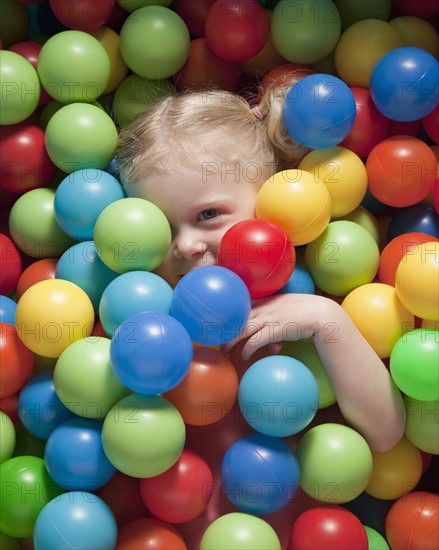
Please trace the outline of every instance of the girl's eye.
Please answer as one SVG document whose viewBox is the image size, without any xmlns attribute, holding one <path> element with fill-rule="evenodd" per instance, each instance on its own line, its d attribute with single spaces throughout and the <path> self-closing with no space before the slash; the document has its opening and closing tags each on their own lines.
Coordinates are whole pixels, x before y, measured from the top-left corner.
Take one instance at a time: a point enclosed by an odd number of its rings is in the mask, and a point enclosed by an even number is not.
<svg viewBox="0 0 439 550">
<path fill-rule="evenodd" d="M 219 212 L 218 210 L 211 208 L 209 209 L 203 210 L 199 215 L 199 221 L 209 220 L 215 218 L 217 215 L 218 217 Z"/>
</svg>

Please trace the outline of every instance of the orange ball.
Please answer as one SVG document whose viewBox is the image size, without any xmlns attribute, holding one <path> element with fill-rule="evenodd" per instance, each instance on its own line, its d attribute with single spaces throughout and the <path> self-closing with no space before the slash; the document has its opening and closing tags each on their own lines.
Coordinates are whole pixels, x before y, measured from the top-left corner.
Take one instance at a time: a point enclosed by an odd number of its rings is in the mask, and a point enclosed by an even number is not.
<svg viewBox="0 0 439 550">
<path fill-rule="evenodd" d="M 34 363 L 34 355 L 21 341 L 14 326 L 6 323 L 0 323 L 0 355 L 1 359 L 0 378 L 0 399 L 11 396 L 22 388 L 31 375 Z"/>
<path fill-rule="evenodd" d="M 169 391 L 164 393 L 164 397 L 170 401 L 179 411 L 186 424 L 200 426 L 214 423 L 222 419 L 233 407 L 237 399 L 238 385 L 238 377 L 235 367 L 225 354 L 215 348 L 201 347 L 194 347 L 192 363 L 187 374 L 181 383 Z"/>
<path fill-rule="evenodd" d="M 128 74 L 129 70 L 128 67 L 122 57 L 119 46 L 120 39 L 118 34 L 112 29 L 104 26 L 86 31 L 97 39 L 105 49 L 108 55 L 110 63 L 110 78 L 108 83 L 102 94 L 110 93 L 115 90 Z"/>
<path fill-rule="evenodd" d="M 23 272 L 18 280 L 16 288 L 16 296 L 17 302 L 21 297 L 25 291 L 33 285 L 43 280 L 55 278 L 56 266 L 58 262 L 58 258 L 45 258 L 36 261 L 29 265 Z"/>
<path fill-rule="evenodd" d="M 116 550 L 187 550 L 187 545 L 177 530 L 171 525 L 152 518 L 142 518 L 134 521 L 127 524 L 119 531 Z"/>
</svg>

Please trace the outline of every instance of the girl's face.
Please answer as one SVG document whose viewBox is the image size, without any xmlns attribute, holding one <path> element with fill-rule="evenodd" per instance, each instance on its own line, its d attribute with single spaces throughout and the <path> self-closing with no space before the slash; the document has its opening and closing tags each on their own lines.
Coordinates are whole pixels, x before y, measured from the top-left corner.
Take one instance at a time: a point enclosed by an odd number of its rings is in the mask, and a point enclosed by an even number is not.
<svg viewBox="0 0 439 550">
<path fill-rule="evenodd" d="M 173 287 L 177 284 L 181 277 L 196 267 L 216 264 L 218 246 L 225 232 L 233 225 L 242 220 L 254 218 L 257 193 L 262 182 L 258 185 L 241 178 L 237 171 L 212 171 L 208 174 L 175 170 L 160 174 L 160 178 L 148 176 L 141 179 L 137 186 L 135 196 L 145 199 L 157 205 L 163 212 L 169 221 L 172 232 L 172 240 L 165 261 L 154 271 Z"/>
</svg>

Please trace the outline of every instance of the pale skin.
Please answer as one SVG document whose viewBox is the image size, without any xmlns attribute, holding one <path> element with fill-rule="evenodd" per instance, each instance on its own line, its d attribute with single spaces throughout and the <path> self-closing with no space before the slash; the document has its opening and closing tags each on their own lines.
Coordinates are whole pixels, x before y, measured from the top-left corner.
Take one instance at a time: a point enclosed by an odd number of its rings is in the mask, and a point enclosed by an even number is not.
<svg viewBox="0 0 439 550">
<path fill-rule="evenodd" d="M 332 383 L 340 409 L 348 423 L 363 435 L 372 450 L 384 452 L 395 446 L 404 434 L 405 412 L 401 394 L 394 384 L 386 367 L 357 329 L 343 308 L 333 300 L 319 295 L 301 294 L 280 294 L 254 300 L 248 323 L 237 338 L 222 347 L 227 354 L 240 340 L 246 340 L 242 350 L 242 358 L 247 361 L 256 350 L 268 345 L 277 352 L 285 340 L 312 338 Z M 254 217 L 258 185 L 238 180 L 234 174 L 214 174 L 207 180 L 194 170 L 180 173 L 170 170 L 160 175 L 160 180 L 141 174 L 132 195 L 154 202 L 166 215 L 172 229 L 172 241 L 165 260 L 155 272 L 174 287 L 182 276 L 196 267 L 216 264 L 216 254 L 221 238 L 230 227 L 240 221 Z M 295 326 L 295 331 L 285 331 L 287 326 Z"/>
</svg>

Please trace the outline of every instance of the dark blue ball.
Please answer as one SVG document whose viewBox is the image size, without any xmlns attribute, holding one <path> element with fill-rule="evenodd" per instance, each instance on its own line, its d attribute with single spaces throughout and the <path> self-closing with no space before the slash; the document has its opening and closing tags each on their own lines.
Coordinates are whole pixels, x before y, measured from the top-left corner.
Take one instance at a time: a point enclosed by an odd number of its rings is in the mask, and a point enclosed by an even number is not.
<svg viewBox="0 0 439 550">
<path fill-rule="evenodd" d="M 422 232 L 433 236 L 439 239 L 439 217 L 432 204 L 427 203 L 418 203 L 418 204 L 405 208 L 400 209 L 393 217 L 389 225 L 387 239 L 388 242 L 397 236 L 407 233 L 414 232 Z"/>
</svg>

